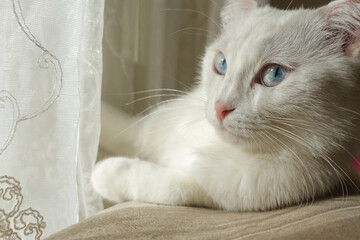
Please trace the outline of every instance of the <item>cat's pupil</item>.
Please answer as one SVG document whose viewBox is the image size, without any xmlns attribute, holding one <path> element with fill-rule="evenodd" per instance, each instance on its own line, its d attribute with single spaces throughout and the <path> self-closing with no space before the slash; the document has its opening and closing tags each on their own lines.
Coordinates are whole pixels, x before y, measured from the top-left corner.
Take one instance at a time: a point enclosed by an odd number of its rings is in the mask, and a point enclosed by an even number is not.
<svg viewBox="0 0 360 240">
<path fill-rule="evenodd" d="M 281 68 L 280 67 L 276 67 L 274 72 L 273 79 L 276 81 L 281 80 L 282 76 L 283 78 L 283 73 Z"/>
<path fill-rule="evenodd" d="M 274 76 L 275 80 L 277 78 L 279 74 L 279 70 L 280 70 L 278 66 L 275 70 Z"/>
</svg>

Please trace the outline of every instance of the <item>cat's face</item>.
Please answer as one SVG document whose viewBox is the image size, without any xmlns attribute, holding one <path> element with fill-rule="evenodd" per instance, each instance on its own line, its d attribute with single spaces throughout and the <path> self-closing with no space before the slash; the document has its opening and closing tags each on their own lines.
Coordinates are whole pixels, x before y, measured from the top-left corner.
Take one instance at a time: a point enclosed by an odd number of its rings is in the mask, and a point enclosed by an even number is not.
<svg viewBox="0 0 360 240">
<path fill-rule="evenodd" d="M 354 38 L 349 42 L 349 33 L 344 33 L 346 28 L 337 24 L 336 14 L 331 10 L 340 8 L 330 5 L 321 9 L 309 10 L 282 11 L 268 7 L 259 7 L 251 0 L 232 0 L 223 13 L 223 30 L 219 37 L 206 51 L 202 67 L 202 83 L 206 89 L 207 99 L 206 114 L 209 121 L 225 139 L 234 142 L 272 148 L 276 146 L 280 149 L 287 147 L 289 141 L 308 147 L 313 146 L 315 151 L 332 146 L 349 137 L 355 117 L 354 112 L 359 112 L 360 98 L 359 68 L 356 44 L 358 40 Z M 337 4 L 345 9 L 349 4 L 343 1 L 336 1 Z M 239 4 L 238 12 L 235 4 Z"/>
</svg>

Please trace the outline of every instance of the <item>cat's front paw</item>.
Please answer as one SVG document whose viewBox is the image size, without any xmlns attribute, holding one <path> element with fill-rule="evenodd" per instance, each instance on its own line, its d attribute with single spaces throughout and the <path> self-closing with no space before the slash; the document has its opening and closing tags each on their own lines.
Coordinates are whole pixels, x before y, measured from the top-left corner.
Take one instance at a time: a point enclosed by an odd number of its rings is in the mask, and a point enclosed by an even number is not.
<svg viewBox="0 0 360 240">
<path fill-rule="evenodd" d="M 103 197 L 109 200 L 116 202 L 121 202 L 129 200 L 129 192 L 126 179 L 129 174 L 129 170 L 131 163 L 132 159 L 116 157 L 112 157 L 104 160 L 96 164 L 95 168 L 92 174 L 92 183 L 94 190 L 98 193 Z"/>
</svg>

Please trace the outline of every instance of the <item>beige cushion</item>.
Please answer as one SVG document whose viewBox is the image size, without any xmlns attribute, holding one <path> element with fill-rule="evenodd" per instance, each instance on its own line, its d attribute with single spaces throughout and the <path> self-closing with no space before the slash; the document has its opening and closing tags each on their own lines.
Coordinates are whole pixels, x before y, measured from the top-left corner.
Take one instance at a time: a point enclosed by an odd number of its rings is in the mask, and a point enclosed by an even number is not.
<svg viewBox="0 0 360 240">
<path fill-rule="evenodd" d="M 274 211 L 260 212 L 230 213 L 218 210 L 198 208 L 163 206 L 133 202 L 119 204 L 50 237 L 46 240 L 102 239 L 107 240 L 132 239 L 242 239 L 324 239 L 360 239 L 360 195 L 349 197 L 345 202 L 343 198 L 335 198 L 316 201 L 312 204 L 291 207 Z"/>
</svg>

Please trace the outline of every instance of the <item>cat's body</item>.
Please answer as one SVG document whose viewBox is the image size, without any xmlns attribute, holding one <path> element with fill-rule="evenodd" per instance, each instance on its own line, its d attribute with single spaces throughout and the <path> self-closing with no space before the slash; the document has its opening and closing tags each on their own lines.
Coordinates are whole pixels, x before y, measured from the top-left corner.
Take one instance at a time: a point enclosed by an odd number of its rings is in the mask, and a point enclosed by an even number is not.
<svg viewBox="0 0 360 240">
<path fill-rule="evenodd" d="M 93 186 L 102 196 L 114 201 L 135 200 L 174 205 L 193 205 L 220 208 L 230 210 L 264 210 L 308 201 L 340 188 L 345 189 L 343 181 L 356 186 L 358 177 L 351 161 L 359 145 L 360 89 L 360 64 L 358 52 L 360 40 L 356 34 L 360 27 L 360 3 L 356 1 L 339 1 L 317 10 L 280 11 L 269 7 L 259 7 L 251 0 L 231 0 L 222 12 L 223 30 L 219 37 L 206 51 L 202 65 L 201 80 L 195 90 L 177 100 L 162 105 L 143 119 L 138 121 L 124 117 L 120 120 L 118 129 L 122 130 L 135 123 L 124 132 L 123 144 L 132 144 L 139 158 L 113 157 L 98 164 L 93 175 Z"/>
</svg>

